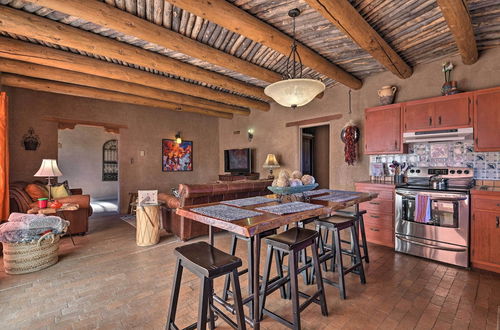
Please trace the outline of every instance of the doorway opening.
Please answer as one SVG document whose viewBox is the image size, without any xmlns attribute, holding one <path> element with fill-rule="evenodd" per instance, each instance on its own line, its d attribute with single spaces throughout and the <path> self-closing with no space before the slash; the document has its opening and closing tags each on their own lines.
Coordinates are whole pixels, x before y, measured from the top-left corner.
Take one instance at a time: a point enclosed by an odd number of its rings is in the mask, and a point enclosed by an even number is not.
<svg viewBox="0 0 500 330">
<path fill-rule="evenodd" d="M 329 188 L 330 153 L 330 126 L 329 124 L 311 127 L 301 128 L 301 170 L 303 174 L 308 174 L 314 176 L 320 188 Z"/>
<path fill-rule="evenodd" d="M 60 183 L 67 180 L 71 188 L 82 188 L 84 194 L 90 195 L 91 199 L 91 204 L 94 214 L 99 215 L 119 213 L 119 195 L 118 154 L 119 134 L 107 132 L 101 127 L 95 127 L 78 125 L 73 129 L 58 130 L 58 164 L 64 176 L 59 178 Z"/>
</svg>

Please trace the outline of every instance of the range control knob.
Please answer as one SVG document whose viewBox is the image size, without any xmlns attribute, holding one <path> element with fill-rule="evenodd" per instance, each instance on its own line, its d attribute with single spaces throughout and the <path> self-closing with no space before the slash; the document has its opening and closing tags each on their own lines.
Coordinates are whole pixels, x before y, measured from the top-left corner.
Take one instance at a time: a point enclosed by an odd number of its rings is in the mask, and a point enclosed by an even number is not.
<svg viewBox="0 0 500 330">
<path fill-rule="evenodd" d="M 468 170 L 464 170 L 464 174 L 468 174 L 471 172 Z"/>
<path fill-rule="evenodd" d="M 455 170 L 450 170 L 450 174 L 455 174 Z"/>
<path fill-rule="evenodd" d="M 462 174 L 462 170 L 457 170 L 457 174 Z"/>
<path fill-rule="evenodd" d="M 415 170 L 412 169 L 411 171 L 410 169 L 410 173 L 415 173 Z"/>
<path fill-rule="evenodd" d="M 417 168 L 416 173 L 420 173 L 422 171 L 418 169 Z"/>
</svg>

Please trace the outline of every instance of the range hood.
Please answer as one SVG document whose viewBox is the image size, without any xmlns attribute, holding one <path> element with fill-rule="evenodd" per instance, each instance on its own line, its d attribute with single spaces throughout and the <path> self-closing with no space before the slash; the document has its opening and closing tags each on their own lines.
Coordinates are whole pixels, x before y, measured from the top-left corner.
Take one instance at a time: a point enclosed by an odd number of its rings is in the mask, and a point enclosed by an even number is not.
<svg viewBox="0 0 500 330">
<path fill-rule="evenodd" d="M 403 143 L 414 143 L 437 142 L 454 141 L 458 141 L 473 140 L 473 128 L 459 128 L 457 129 L 435 130 L 431 131 L 427 131 L 413 132 L 403 133 Z"/>
</svg>

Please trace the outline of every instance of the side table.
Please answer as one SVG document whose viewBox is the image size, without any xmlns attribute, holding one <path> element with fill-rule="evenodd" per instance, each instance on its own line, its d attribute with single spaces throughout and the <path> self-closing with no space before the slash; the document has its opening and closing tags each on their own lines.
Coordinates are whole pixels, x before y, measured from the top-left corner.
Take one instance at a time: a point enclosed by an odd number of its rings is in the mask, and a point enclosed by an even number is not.
<svg viewBox="0 0 500 330">
<path fill-rule="evenodd" d="M 154 245 L 158 243 L 160 238 L 160 206 L 164 203 L 159 203 L 157 204 L 150 204 L 140 205 L 136 204 L 136 234 L 136 244 L 139 246 L 147 246 Z"/>
</svg>

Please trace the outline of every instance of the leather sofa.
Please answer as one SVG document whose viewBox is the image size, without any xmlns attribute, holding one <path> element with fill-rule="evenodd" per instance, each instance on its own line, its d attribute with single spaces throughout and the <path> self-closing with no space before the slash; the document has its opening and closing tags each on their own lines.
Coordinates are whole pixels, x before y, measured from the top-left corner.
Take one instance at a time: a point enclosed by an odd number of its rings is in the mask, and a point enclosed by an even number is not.
<svg viewBox="0 0 500 330">
<path fill-rule="evenodd" d="M 85 234 L 88 230 L 88 219 L 93 213 L 90 203 L 90 195 L 83 195 L 82 189 L 70 189 L 72 195 L 65 197 L 56 199 L 62 203 L 75 203 L 79 205 L 79 209 L 74 211 L 63 211 L 58 215 L 70 222 L 69 230 L 70 230 L 72 234 Z M 30 183 L 26 182 L 14 182 L 9 185 L 10 201 L 9 205 L 11 213 L 16 212 L 25 213 L 34 206 L 37 206 L 37 202 L 33 202 L 29 195 L 25 190 L 25 187 Z"/>
<path fill-rule="evenodd" d="M 161 193 L 158 195 L 158 199 L 166 203 L 162 210 L 162 215 L 163 227 L 169 232 L 171 232 L 184 241 L 200 236 L 208 234 L 208 226 L 204 224 L 176 215 L 176 208 L 192 205 L 208 203 L 241 198 L 266 195 L 272 193 L 266 188 L 272 184 L 272 180 L 250 180 L 243 181 L 209 184 L 179 184 L 179 198 L 169 194 Z"/>
</svg>

